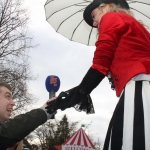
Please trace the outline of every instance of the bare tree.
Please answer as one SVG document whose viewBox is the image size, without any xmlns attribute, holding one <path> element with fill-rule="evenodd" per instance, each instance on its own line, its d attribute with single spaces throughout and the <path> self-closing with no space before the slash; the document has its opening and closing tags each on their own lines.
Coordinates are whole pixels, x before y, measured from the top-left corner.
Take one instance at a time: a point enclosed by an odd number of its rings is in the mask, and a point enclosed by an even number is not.
<svg viewBox="0 0 150 150">
<path fill-rule="evenodd" d="M 28 34 L 27 27 L 26 27 L 28 19 L 29 19 L 27 15 L 27 10 L 22 8 L 21 3 L 22 5 L 22 0 L 1 0 L 0 5 L 0 56 L 1 60 L 3 58 L 15 56 L 18 57 L 25 54 L 26 50 L 32 47 L 30 44 L 32 38 L 27 35 Z"/>
<path fill-rule="evenodd" d="M 96 149 L 97 150 L 102 150 L 102 141 L 101 143 L 100 139 L 96 139 L 98 140 L 95 142 L 94 141 L 94 145 Z"/>
<path fill-rule="evenodd" d="M 29 19 L 28 16 L 27 9 L 22 8 L 22 0 L 1 0 L 0 3 L 0 81 L 2 82 L 4 81 L 8 83 L 12 86 L 13 90 L 14 99 L 16 100 L 16 104 L 15 113 L 19 113 L 20 111 L 24 110 L 26 106 L 31 104 L 32 103 L 34 98 L 33 97 L 28 91 L 28 86 L 27 86 L 29 81 L 34 79 L 31 73 L 29 63 L 29 58 L 28 54 L 30 49 L 34 48 L 34 47 L 31 42 L 32 42 L 32 37 L 29 33 L 27 26 L 27 23 Z"/>
</svg>

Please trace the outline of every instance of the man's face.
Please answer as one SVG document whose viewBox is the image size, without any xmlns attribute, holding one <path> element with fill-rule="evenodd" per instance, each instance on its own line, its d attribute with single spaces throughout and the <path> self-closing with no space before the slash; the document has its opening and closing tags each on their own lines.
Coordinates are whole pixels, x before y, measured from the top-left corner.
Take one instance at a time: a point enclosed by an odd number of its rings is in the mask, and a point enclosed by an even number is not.
<svg viewBox="0 0 150 150">
<path fill-rule="evenodd" d="M 8 88 L 2 86 L 1 88 L 0 86 L 0 123 L 2 123 L 9 119 L 13 110 L 13 108 L 15 105 L 14 101 L 12 99 L 12 94 L 9 89 L 6 89 Z"/>
</svg>

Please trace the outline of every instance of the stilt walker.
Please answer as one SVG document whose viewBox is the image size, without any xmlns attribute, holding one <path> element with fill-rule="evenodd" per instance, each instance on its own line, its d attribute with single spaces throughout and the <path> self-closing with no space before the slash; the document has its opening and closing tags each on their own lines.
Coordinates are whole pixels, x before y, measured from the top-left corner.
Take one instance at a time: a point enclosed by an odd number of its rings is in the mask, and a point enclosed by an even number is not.
<svg viewBox="0 0 150 150">
<path fill-rule="evenodd" d="M 85 8 L 83 16 L 86 23 L 90 26 L 98 29 L 98 38 L 96 44 L 95 42 L 96 49 L 94 54 L 93 63 L 80 84 L 70 92 L 68 102 L 66 101 L 65 107 L 63 104 L 63 109 L 78 106 L 79 110 L 86 110 L 87 106 L 92 107 L 92 102 L 88 103 L 89 101 L 85 97 L 89 95 L 99 84 L 104 78 L 104 77 L 108 76 L 113 88 L 116 92 L 117 97 L 119 97 L 119 101 L 116 107 L 109 125 L 105 141 L 103 150 L 150 150 L 150 121 L 149 117 L 150 113 L 150 34 L 145 28 L 144 24 L 135 19 L 129 7 L 128 3 L 124 0 L 95 0 Z M 61 108 L 60 104 L 57 108 Z M 58 98 L 56 101 L 60 99 Z"/>
</svg>

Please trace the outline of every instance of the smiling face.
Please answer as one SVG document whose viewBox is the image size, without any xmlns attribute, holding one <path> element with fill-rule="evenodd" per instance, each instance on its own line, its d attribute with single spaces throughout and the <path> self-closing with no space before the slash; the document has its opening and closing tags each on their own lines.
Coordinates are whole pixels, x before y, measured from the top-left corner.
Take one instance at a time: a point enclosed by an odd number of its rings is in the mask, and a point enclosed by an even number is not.
<svg viewBox="0 0 150 150">
<path fill-rule="evenodd" d="M 13 110 L 13 108 L 15 105 L 14 101 L 12 99 L 12 94 L 9 89 L 3 86 L 0 86 L 0 123 L 2 123 L 6 121 L 10 118 L 11 114 L 11 113 Z"/>
<path fill-rule="evenodd" d="M 97 27 L 98 29 L 99 25 L 99 24 L 103 15 L 110 11 L 110 7 L 107 3 L 106 5 L 103 5 L 98 7 L 93 10 L 91 14 L 93 19 L 93 26 Z"/>
</svg>

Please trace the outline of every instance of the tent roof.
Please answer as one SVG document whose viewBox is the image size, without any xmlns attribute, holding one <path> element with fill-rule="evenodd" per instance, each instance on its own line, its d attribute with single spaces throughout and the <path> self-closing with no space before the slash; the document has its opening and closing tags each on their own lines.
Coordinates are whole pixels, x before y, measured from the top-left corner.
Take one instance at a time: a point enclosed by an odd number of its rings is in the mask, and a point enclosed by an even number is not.
<svg viewBox="0 0 150 150">
<path fill-rule="evenodd" d="M 85 146 L 91 148 L 95 148 L 91 141 L 86 134 L 82 128 L 81 128 L 73 134 L 69 139 L 65 141 L 63 145 L 78 145 Z"/>
<path fill-rule="evenodd" d="M 62 150 L 61 145 L 57 145 L 55 146 L 54 147 L 58 150 Z"/>
</svg>

